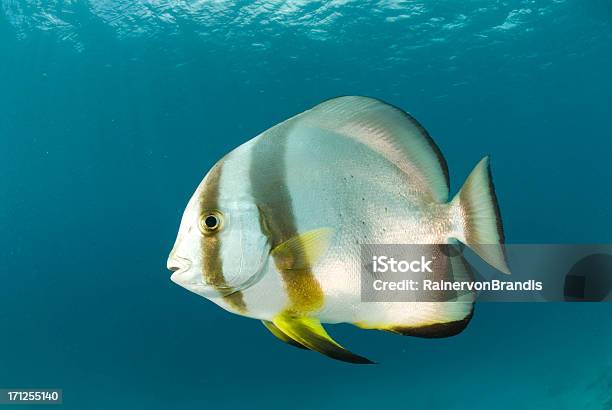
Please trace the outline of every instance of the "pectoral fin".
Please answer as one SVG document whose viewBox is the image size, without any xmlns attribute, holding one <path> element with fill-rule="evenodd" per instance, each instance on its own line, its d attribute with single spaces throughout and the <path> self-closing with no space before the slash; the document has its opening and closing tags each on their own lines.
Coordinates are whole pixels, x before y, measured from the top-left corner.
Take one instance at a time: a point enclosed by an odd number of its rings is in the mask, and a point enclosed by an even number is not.
<svg viewBox="0 0 612 410">
<path fill-rule="evenodd" d="M 275 260 L 278 268 L 281 270 L 309 270 L 315 262 L 322 257 L 329 247 L 330 242 L 333 230 L 329 228 L 320 228 L 297 235 L 275 247 L 271 253 Z"/>
<path fill-rule="evenodd" d="M 345 349 L 331 338 L 324 329 L 319 321 L 313 318 L 303 317 L 292 317 L 285 315 L 279 315 L 273 321 L 274 325 L 286 335 L 308 348 L 323 354 L 334 359 L 352 363 L 363 364 L 373 364 L 373 362 L 366 358 L 355 354 Z"/>
<path fill-rule="evenodd" d="M 281 331 L 274 323 L 268 321 L 262 320 L 262 322 L 267 329 L 277 338 L 282 341 L 290 345 L 297 347 L 301 349 L 309 349 L 298 342 L 294 340 Z"/>
</svg>

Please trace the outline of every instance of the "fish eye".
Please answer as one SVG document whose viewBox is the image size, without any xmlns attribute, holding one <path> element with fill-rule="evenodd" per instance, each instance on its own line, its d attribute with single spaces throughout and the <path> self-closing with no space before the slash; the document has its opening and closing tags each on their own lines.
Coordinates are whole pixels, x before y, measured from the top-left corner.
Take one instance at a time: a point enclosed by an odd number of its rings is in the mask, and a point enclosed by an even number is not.
<svg viewBox="0 0 612 410">
<path fill-rule="evenodd" d="M 222 226 L 223 221 L 222 216 L 219 212 L 214 211 L 205 214 L 201 216 L 200 221 L 200 228 L 202 232 L 206 234 L 215 232 L 219 230 Z"/>
<path fill-rule="evenodd" d="M 218 221 L 216 216 L 212 215 L 210 215 L 205 218 L 204 222 L 207 228 L 211 229 L 215 229 L 218 225 Z"/>
</svg>

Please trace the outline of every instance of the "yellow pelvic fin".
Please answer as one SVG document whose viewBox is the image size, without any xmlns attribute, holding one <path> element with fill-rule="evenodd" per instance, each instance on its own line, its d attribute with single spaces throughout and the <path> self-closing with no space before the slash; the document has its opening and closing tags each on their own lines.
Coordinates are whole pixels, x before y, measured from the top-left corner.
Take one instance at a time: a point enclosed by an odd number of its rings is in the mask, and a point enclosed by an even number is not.
<svg viewBox="0 0 612 410">
<path fill-rule="evenodd" d="M 290 270 L 309 270 L 315 262 L 322 257 L 329 247 L 333 231 L 331 228 L 319 228 L 296 235 L 275 247 L 271 253 L 275 260 L 277 266 L 281 271 Z"/>
<path fill-rule="evenodd" d="M 273 323 L 268 321 L 262 320 L 262 322 L 267 329 L 277 338 L 282 341 L 290 345 L 303 349 L 309 349 L 300 343 L 288 336 L 284 333 Z"/>
<path fill-rule="evenodd" d="M 316 351 L 334 359 L 357 364 L 373 364 L 373 362 L 366 358 L 355 354 L 345 349 L 331 338 L 317 319 L 306 317 L 293 317 L 286 315 L 279 315 L 273 319 L 274 325 L 291 338 L 310 349 Z"/>
</svg>

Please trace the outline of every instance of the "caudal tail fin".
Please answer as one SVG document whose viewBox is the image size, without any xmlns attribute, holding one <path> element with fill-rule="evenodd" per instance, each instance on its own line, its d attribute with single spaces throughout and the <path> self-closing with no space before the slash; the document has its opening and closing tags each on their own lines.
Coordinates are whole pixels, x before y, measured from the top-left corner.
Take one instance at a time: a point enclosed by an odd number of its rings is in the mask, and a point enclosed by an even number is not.
<svg viewBox="0 0 612 410">
<path fill-rule="evenodd" d="M 476 166 L 467 179 L 460 191 L 453 199 L 451 203 L 453 210 L 452 215 L 458 215 L 460 227 L 457 238 L 469 247 L 486 262 L 503 273 L 511 274 L 507 265 L 503 247 L 504 237 L 502 224 L 494 188 L 491 177 L 488 157 L 484 157 Z"/>
</svg>

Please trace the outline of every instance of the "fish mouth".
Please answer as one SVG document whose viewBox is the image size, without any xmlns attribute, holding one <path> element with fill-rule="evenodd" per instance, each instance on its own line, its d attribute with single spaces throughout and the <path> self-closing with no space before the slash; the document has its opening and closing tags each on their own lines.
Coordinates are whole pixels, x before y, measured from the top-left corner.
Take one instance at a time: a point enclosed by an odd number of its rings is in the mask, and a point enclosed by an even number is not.
<svg viewBox="0 0 612 410">
<path fill-rule="evenodd" d="M 203 279 L 201 272 L 197 272 L 193 270 L 190 262 L 184 258 L 178 258 L 174 257 L 172 261 L 168 261 L 168 269 L 173 272 L 170 277 L 171 281 L 191 291 L 201 294 L 205 294 L 226 296 L 236 292 L 244 288 L 243 284 L 236 286 L 231 286 L 228 284 L 222 283 L 218 284 L 207 282 Z"/>
<path fill-rule="evenodd" d="M 171 281 L 186 289 L 199 294 L 205 294 L 210 286 L 208 286 L 202 282 L 194 272 L 190 272 L 192 267 L 192 263 L 189 259 L 173 254 L 171 254 L 167 261 L 167 269 L 171 271 L 172 273 L 170 277 Z"/>
<path fill-rule="evenodd" d="M 267 263 L 265 263 L 253 274 L 241 282 L 235 283 L 229 283 L 225 282 L 217 283 L 207 282 L 204 278 L 201 272 L 194 272 L 191 260 L 177 255 L 171 254 L 167 262 L 167 266 L 168 270 L 172 271 L 171 280 L 178 285 L 188 290 L 209 298 L 216 297 L 225 297 L 244 290 L 252 286 L 260 280 L 264 273 Z M 224 274 L 214 276 L 218 277 L 228 277 Z M 240 275 L 236 275 L 231 277 L 240 277 Z"/>
<path fill-rule="evenodd" d="M 176 255 L 171 254 L 167 261 L 167 269 L 174 272 L 172 276 L 178 272 L 184 272 L 190 269 L 192 263 L 189 259 Z"/>
</svg>

